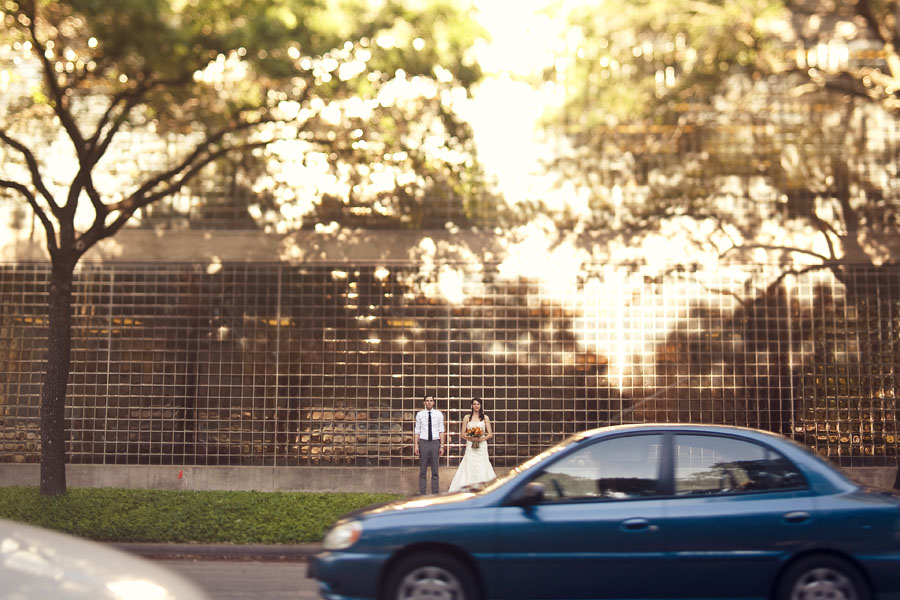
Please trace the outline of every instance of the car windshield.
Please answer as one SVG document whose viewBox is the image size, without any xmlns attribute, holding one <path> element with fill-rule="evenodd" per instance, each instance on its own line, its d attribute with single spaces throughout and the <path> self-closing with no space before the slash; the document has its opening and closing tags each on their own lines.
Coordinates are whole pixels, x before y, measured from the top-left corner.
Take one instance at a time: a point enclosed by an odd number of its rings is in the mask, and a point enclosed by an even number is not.
<svg viewBox="0 0 900 600">
<path fill-rule="evenodd" d="M 586 438 L 586 434 L 580 433 L 570 436 L 570 437 L 527 460 L 494 479 L 489 481 L 472 484 L 465 487 L 462 491 L 469 492 L 475 492 L 488 491 L 500 486 L 537 464 L 545 460 L 566 448 L 574 443 L 581 441 Z"/>
</svg>

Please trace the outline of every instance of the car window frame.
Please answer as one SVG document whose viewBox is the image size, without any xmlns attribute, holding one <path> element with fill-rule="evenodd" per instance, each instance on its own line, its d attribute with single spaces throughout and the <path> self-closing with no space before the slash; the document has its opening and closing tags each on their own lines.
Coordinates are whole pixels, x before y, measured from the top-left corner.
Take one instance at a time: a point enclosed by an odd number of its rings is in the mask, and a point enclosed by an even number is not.
<svg viewBox="0 0 900 600">
<path fill-rule="evenodd" d="M 785 493 L 809 493 L 815 490 L 806 471 L 784 453 L 779 451 L 766 441 L 726 432 L 714 432 L 685 429 L 671 429 L 668 428 L 654 431 L 624 432 L 603 436 L 598 439 L 574 436 L 539 455 L 549 454 L 545 457 L 548 466 L 562 459 L 570 453 L 597 443 L 621 437 L 643 435 L 659 435 L 662 439 L 662 450 L 657 487 L 659 493 L 652 496 L 623 499 L 593 498 L 574 498 L 562 501 L 539 503 L 538 506 L 549 506 L 567 503 L 638 501 L 664 499 L 716 498 L 728 496 L 743 496 Z M 686 435 L 725 438 L 748 442 L 758 445 L 782 458 L 792 465 L 805 483 L 802 487 L 722 493 L 705 496 L 675 495 L 675 470 L 674 447 L 676 435 Z M 514 479 L 519 474 L 524 475 L 519 482 L 508 490 L 499 503 L 500 506 L 516 505 L 515 499 L 519 491 L 534 480 L 544 469 L 535 464 L 536 456 L 525 463 L 529 468 L 537 467 L 530 473 L 520 467 L 512 470 L 504 477 L 499 478 L 495 483 L 506 483 L 506 478 Z"/>
<path fill-rule="evenodd" d="M 783 453 L 762 441 L 728 433 L 683 430 L 666 432 L 669 437 L 667 451 L 670 460 L 668 478 L 668 488 L 669 498 L 678 499 L 714 498 L 730 496 L 748 496 L 766 494 L 809 492 L 812 488 L 809 479 L 803 469 Z M 795 487 L 758 490 L 737 490 L 699 495 L 677 494 L 675 490 L 675 437 L 680 436 L 702 437 L 734 440 L 758 446 L 782 459 L 792 466 L 794 470 L 802 479 L 804 485 Z"/>
</svg>

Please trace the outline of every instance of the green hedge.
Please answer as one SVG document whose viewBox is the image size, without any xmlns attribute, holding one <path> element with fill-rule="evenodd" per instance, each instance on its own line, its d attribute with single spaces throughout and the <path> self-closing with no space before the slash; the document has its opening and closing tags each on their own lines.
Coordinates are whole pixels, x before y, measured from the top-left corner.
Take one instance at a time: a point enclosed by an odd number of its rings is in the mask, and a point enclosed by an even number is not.
<svg viewBox="0 0 900 600">
<path fill-rule="evenodd" d="M 388 494 L 219 491 L 169 491 L 102 488 L 75 488 L 58 497 L 42 497 L 36 487 L 0 487 L 0 517 L 73 534 L 98 541 L 145 542 L 305 543 L 321 541 L 326 529 L 343 514 L 365 506 L 397 499 L 402 496 Z"/>
</svg>

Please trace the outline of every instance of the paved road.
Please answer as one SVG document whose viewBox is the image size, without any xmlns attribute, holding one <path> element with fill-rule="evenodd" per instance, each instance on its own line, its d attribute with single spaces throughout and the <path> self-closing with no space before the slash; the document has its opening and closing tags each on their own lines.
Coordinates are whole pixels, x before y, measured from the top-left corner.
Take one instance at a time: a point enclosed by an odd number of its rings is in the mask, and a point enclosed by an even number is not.
<svg viewBox="0 0 900 600">
<path fill-rule="evenodd" d="M 154 561 L 195 582 L 207 592 L 212 600 L 313 600 L 319 598 L 314 580 L 306 578 L 306 563 L 295 561 L 286 562 L 277 561 L 207 560 L 190 559 L 172 560 L 167 559 Z"/>
</svg>

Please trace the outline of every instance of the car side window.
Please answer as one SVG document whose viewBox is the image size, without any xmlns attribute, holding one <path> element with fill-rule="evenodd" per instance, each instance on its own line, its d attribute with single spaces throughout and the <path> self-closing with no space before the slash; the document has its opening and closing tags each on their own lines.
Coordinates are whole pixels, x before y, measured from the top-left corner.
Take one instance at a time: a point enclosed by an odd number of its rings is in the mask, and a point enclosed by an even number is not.
<svg viewBox="0 0 900 600">
<path fill-rule="evenodd" d="M 576 450 L 547 466 L 532 480 L 543 484 L 545 491 L 545 502 L 554 502 L 591 499 L 602 500 L 619 500 L 650 497 L 658 494 L 659 467 L 663 450 L 662 435 L 631 435 L 601 441 Z"/>
<path fill-rule="evenodd" d="M 801 489 L 806 487 L 805 479 L 792 463 L 778 453 L 756 443 L 725 437 L 702 435 L 676 435 L 674 445 L 675 495 L 706 495 L 761 492 L 778 490 Z"/>
</svg>

